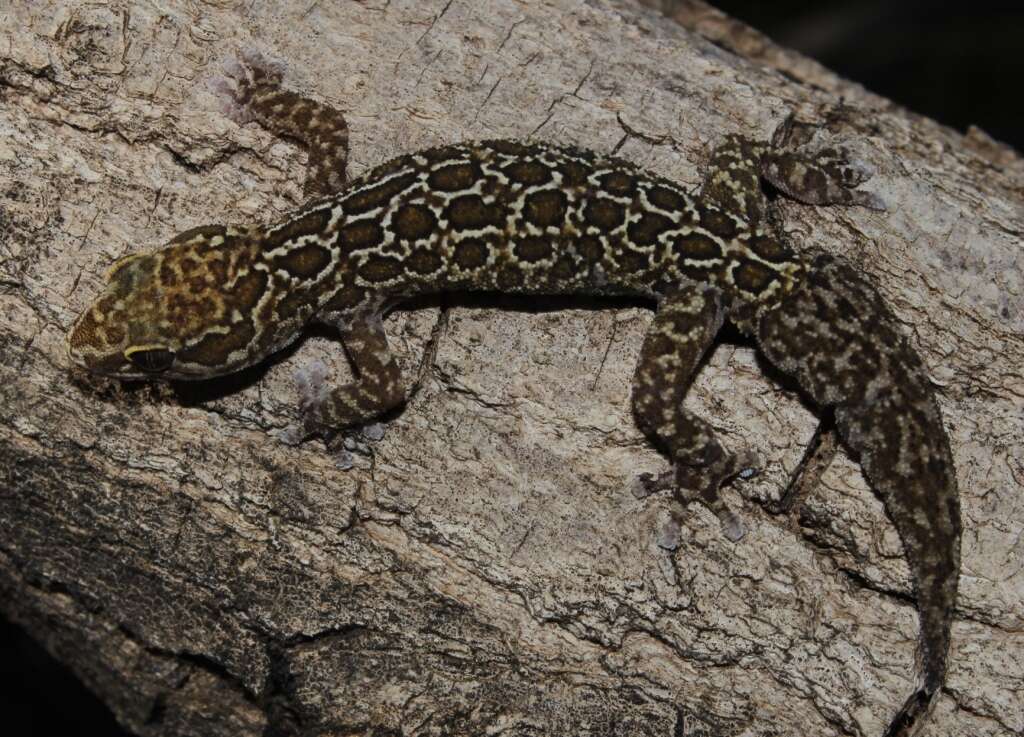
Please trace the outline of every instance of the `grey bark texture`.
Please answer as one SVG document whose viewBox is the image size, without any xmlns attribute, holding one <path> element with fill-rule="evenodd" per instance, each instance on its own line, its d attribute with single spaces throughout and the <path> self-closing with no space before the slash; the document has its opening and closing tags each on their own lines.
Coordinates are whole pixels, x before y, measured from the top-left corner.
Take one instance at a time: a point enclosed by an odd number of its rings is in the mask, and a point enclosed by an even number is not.
<svg viewBox="0 0 1024 737">
<path fill-rule="evenodd" d="M 348 376 L 344 354 L 329 335 L 312 334 L 272 365 L 219 381 L 180 387 L 104 387 L 70 375 L 63 336 L 115 260 L 201 223 L 278 219 L 301 202 L 303 152 L 257 127 L 229 122 L 208 82 L 238 50 L 257 50 L 285 64 L 288 85 L 348 112 L 354 174 L 405 151 L 466 138 L 533 137 L 613 152 L 693 188 L 711 148 L 730 131 L 765 136 L 789 113 L 823 123 L 878 170 L 868 187 L 888 201 L 888 212 L 779 204 L 779 218 L 796 243 L 841 254 L 873 276 L 931 368 L 952 440 L 964 511 L 963 571 L 948 686 L 924 735 L 1024 735 L 1024 256 L 1024 162 L 977 130 L 965 136 L 908 112 L 694 3 L 669 3 L 673 20 L 626 0 L 393 0 L 288 2 L 0 0 L 0 611 L 39 639 L 140 735 L 878 735 L 912 687 L 917 621 L 899 539 L 854 462 L 840 448 L 832 464 L 821 463 L 800 507 L 787 515 L 771 512 L 819 423 L 813 410 L 767 374 L 750 344 L 721 342 L 709 357 L 688 399 L 733 448 L 753 446 L 765 460 L 765 473 L 728 491 L 750 532 L 734 545 L 704 509 L 682 510 L 668 493 L 639 499 L 629 492 L 635 475 L 668 465 L 633 426 L 628 382 L 651 311 L 636 305 L 551 302 L 426 304 L 391 315 L 386 326 L 418 391 L 377 440 L 363 436 L 338 449 L 316 441 L 289 448 L 276 437 L 297 414 L 293 370 L 315 356 Z"/>
</svg>

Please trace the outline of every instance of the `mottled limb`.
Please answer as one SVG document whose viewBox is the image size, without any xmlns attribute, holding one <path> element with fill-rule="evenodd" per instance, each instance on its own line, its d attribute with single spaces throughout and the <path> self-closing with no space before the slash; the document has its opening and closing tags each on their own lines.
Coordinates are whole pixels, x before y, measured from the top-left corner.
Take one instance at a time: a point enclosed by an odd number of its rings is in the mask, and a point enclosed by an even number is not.
<svg viewBox="0 0 1024 737">
<path fill-rule="evenodd" d="M 230 101 L 225 111 L 239 124 L 254 120 L 275 134 L 293 139 L 307 149 L 308 161 L 304 191 L 308 199 L 337 193 L 345 183 L 348 154 L 348 126 L 340 111 L 280 87 L 282 72 L 280 65 L 271 64 L 259 54 L 249 53 L 225 66 L 226 79 L 216 80 L 214 89 Z"/>
<path fill-rule="evenodd" d="M 747 225 L 756 225 L 764 220 L 768 207 L 768 202 L 761 185 L 761 161 L 768 148 L 765 144 L 756 142 L 743 136 L 729 135 L 713 152 L 708 164 L 700 194 L 700 199 L 717 206 L 721 211 L 742 216 Z"/>
<path fill-rule="evenodd" d="M 350 321 L 331 316 L 322 320 L 337 327 L 356 375 L 356 382 L 331 389 L 327 386 L 325 373 L 309 369 L 297 376 L 305 429 L 312 434 L 328 429 L 340 429 L 365 423 L 402 403 L 405 396 L 400 368 L 389 348 L 380 316 L 375 315 L 369 318 Z"/>
<path fill-rule="evenodd" d="M 850 152 L 838 147 L 812 148 L 811 141 L 816 127 L 810 124 L 796 122 L 791 115 L 775 131 L 771 146 L 760 159 L 760 174 L 777 189 L 788 197 L 810 204 L 823 205 L 857 205 L 877 210 L 886 210 L 885 204 L 878 195 L 854 189 L 874 175 L 868 164 L 855 158 Z"/>
<path fill-rule="evenodd" d="M 668 297 L 663 301 L 645 338 L 633 384 L 633 408 L 639 427 L 667 449 L 674 465 L 672 479 L 676 493 L 684 503 L 701 502 L 718 516 L 726 536 L 734 542 L 745 534 L 741 522 L 720 497 L 720 486 L 735 476 L 749 472 L 756 461 L 752 453 L 730 454 L 721 446 L 709 424 L 683 407 L 683 399 L 702 356 L 710 345 L 722 324 L 724 315 L 720 294 L 713 288 L 693 287 Z M 649 488 L 664 486 L 668 478 L 664 476 L 658 479 L 644 477 L 640 482 Z"/>
</svg>

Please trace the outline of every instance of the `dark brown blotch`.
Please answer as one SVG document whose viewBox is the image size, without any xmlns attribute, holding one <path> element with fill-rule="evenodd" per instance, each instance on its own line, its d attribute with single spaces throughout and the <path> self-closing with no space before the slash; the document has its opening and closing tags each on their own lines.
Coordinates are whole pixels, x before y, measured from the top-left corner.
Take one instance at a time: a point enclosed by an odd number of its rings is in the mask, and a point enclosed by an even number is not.
<svg viewBox="0 0 1024 737">
<path fill-rule="evenodd" d="M 288 116 L 290 122 L 295 130 L 300 130 L 305 131 L 309 129 L 309 124 L 313 117 L 313 107 L 305 101 L 297 103 L 291 110 Z"/>
<path fill-rule="evenodd" d="M 227 363 L 231 353 L 244 348 L 249 345 L 255 334 L 255 329 L 251 320 L 245 320 L 232 326 L 231 330 L 225 334 L 208 334 L 197 343 L 180 351 L 178 356 L 181 361 L 189 363 L 194 363 L 206 366 L 221 366 Z"/>
<path fill-rule="evenodd" d="M 173 287 L 179 284 L 179 278 L 177 272 L 173 269 L 171 267 L 167 260 L 163 260 L 160 264 L 158 275 L 160 283 L 166 287 Z M 122 276 L 119 272 L 118 277 Z"/>
<path fill-rule="evenodd" d="M 746 244 L 749 249 L 763 259 L 776 263 L 790 262 L 794 260 L 794 253 L 777 238 L 773 237 L 759 236 L 754 236 L 749 239 Z"/>
<path fill-rule="evenodd" d="M 764 265 L 754 261 L 744 260 L 733 269 L 733 277 L 736 284 L 739 288 L 751 294 L 760 294 L 773 282 L 777 279 L 776 273 Z"/>
<path fill-rule="evenodd" d="M 526 237 L 518 239 L 514 244 L 513 251 L 516 257 L 525 262 L 530 263 L 535 263 L 550 258 L 553 252 L 551 240 L 549 238 L 535 237 Z"/>
<path fill-rule="evenodd" d="M 454 248 L 453 261 L 459 268 L 465 271 L 471 271 L 480 268 L 486 264 L 489 253 L 489 249 L 486 243 L 478 239 L 465 239 L 456 244 Z"/>
<path fill-rule="evenodd" d="M 176 262 L 178 268 L 184 279 L 188 280 L 198 272 L 205 270 L 205 264 L 190 251 L 185 253 L 180 254 L 177 259 L 169 259 L 167 260 Z"/>
<path fill-rule="evenodd" d="M 504 228 L 505 222 L 505 214 L 503 208 L 496 205 L 487 205 L 479 195 L 467 195 L 456 198 L 450 203 L 447 214 L 452 227 L 458 230 L 473 230 L 490 226 Z"/>
<path fill-rule="evenodd" d="M 195 272 L 185 283 L 186 290 L 193 295 L 203 295 L 211 288 L 211 280 L 208 279 L 208 272 L 203 271 L 201 272 Z"/>
<path fill-rule="evenodd" d="M 687 208 L 687 201 L 682 194 L 662 185 L 658 185 L 651 188 L 647 193 L 647 197 L 651 204 L 663 210 L 674 212 L 684 212 Z"/>
<path fill-rule="evenodd" d="M 496 283 L 499 290 L 513 291 L 522 286 L 526 279 L 526 275 L 522 269 L 514 264 L 504 264 L 499 269 L 497 274 Z"/>
<path fill-rule="evenodd" d="M 342 288 L 332 297 L 324 307 L 324 311 L 341 311 L 355 307 L 363 303 L 366 298 L 366 291 L 357 287 L 349 285 Z"/>
<path fill-rule="evenodd" d="M 719 209 L 706 208 L 700 214 L 700 226 L 711 233 L 721 238 L 726 240 L 734 238 L 738 234 L 738 229 L 735 221 Z"/>
<path fill-rule="evenodd" d="M 420 248 L 415 250 L 406 257 L 405 262 L 408 271 L 413 274 L 424 275 L 434 274 L 441 269 L 442 263 L 441 258 L 435 251 L 423 248 Z"/>
<path fill-rule="evenodd" d="M 207 283 L 214 285 L 219 286 L 227 282 L 229 278 L 228 263 L 225 258 L 210 258 L 207 263 Z"/>
<path fill-rule="evenodd" d="M 554 179 L 551 170 L 543 164 L 535 160 L 519 159 L 502 168 L 502 172 L 513 182 L 526 186 L 536 186 L 546 184 Z"/>
<path fill-rule="evenodd" d="M 174 325 L 179 332 L 189 332 L 194 324 L 200 320 L 207 324 L 212 324 L 221 320 L 224 314 L 223 304 L 219 297 L 216 300 L 210 290 L 205 290 L 194 293 L 190 293 L 185 290 L 168 291 L 165 296 L 166 314 L 166 319 Z"/>
<path fill-rule="evenodd" d="M 400 239 L 412 241 L 427 237 L 437 230 L 437 221 L 431 209 L 423 205 L 413 204 L 400 207 L 395 214 L 392 221 L 392 226 L 395 233 Z"/>
<path fill-rule="evenodd" d="M 268 281 L 266 272 L 259 270 L 251 270 L 237 280 L 231 292 L 232 305 L 243 312 L 251 311 L 256 305 L 265 292 Z"/>
<path fill-rule="evenodd" d="M 481 172 L 475 164 L 467 163 L 457 163 L 441 167 L 429 174 L 428 183 L 430 188 L 438 191 L 453 192 L 469 189 L 481 176 Z"/>
<path fill-rule="evenodd" d="M 460 151 L 456 146 L 448 145 L 446 146 L 440 146 L 420 151 L 417 155 L 425 159 L 431 164 L 443 162 L 457 158 L 461 158 L 465 156 L 465 151 Z"/>
<path fill-rule="evenodd" d="M 312 311 L 312 305 L 310 304 L 308 295 L 302 290 L 288 290 L 280 300 L 277 305 L 275 313 L 276 320 L 289 320 L 296 317 L 300 317 L 304 322 Z"/>
<path fill-rule="evenodd" d="M 557 167 L 558 171 L 562 174 L 563 182 L 563 186 L 572 187 L 582 187 L 587 185 L 587 181 L 590 170 L 580 162 L 574 161 L 561 161 Z"/>
<path fill-rule="evenodd" d="M 690 264 L 681 261 L 676 263 L 676 271 L 682 276 L 695 282 L 702 283 L 710 282 L 714 281 L 717 275 L 715 269 L 707 266 Z"/>
<path fill-rule="evenodd" d="M 636 189 L 636 181 L 634 177 L 625 171 L 619 170 L 614 170 L 604 174 L 599 179 L 601 188 L 610 194 L 617 196 L 634 196 Z"/>
<path fill-rule="evenodd" d="M 307 235 L 316 235 L 325 233 L 332 214 L 328 207 L 306 213 L 301 217 L 287 222 L 265 237 L 261 245 L 264 250 L 272 250 Z"/>
<path fill-rule="evenodd" d="M 678 261 L 707 261 L 721 259 L 723 254 L 721 246 L 705 233 L 697 232 L 693 232 L 672 238 L 672 252 Z"/>
<path fill-rule="evenodd" d="M 580 274 L 580 264 L 569 254 L 563 252 L 550 270 L 549 275 L 551 280 L 560 283 L 566 283 L 570 282 Z"/>
<path fill-rule="evenodd" d="M 629 248 L 625 248 L 615 254 L 614 257 L 621 270 L 627 273 L 636 273 L 644 271 L 651 267 L 651 252 L 637 251 Z"/>
<path fill-rule="evenodd" d="M 310 243 L 297 248 L 291 248 L 285 253 L 274 258 L 274 266 L 287 272 L 296 278 L 303 281 L 312 280 L 319 276 L 331 263 L 331 254 L 329 250 L 318 244 Z"/>
<path fill-rule="evenodd" d="M 568 201 L 567 195 L 561 189 L 550 189 L 531 193 L 525 200 L 524 215 L 526 220 L 540 227 L 554 226 L 559 227 L 564 223 Z"/>
<path fill-rule="evenodd" d="M 355 215 L 367 212 L 386 205 L 400 193 L 410 188 L 416 181 L 417 176 L 413 171 L 392 178 L 372 187 L 356 191 L 346 196 L 342 201 L 342 208 L 346 215 Z"/>
<path fill-rule="evenodd" d="M 814 192 L 816 199 L 813 201 L 828 202 L 828 182 L 826 178 L 825 173 L 814 167 L 806 167 L 804 173 L 802 187 L 804 192 Z"/>
<path fill-rule="evenodd" d="M 604 254 L 604 247 L 599 238 L 592 236 L 583 236 L 575 241 L 576 250 L 587 264 L 594 264 L 599 263 L 603 260 Z"/>
<path fill-rule="evenodd" d="M 403 272 L 402 261 L 398 259 L 374 255 L 372 255 L 357 268 L 359 276 L 372 283 L 384 283 L 392 280 Z"/>
<path fill-rule="evenodd" d="M 338 245 L 344 252 L 374 248 L 380 245 L 384 239 L 384 233 L 381 227 L 377 222 L 370 220 L 363 220 L 350 223 L 340 228 L 337 240 Z"/>
<path fill-rule="evenodd" d="M 610 232 L 624 223 L 625 219 L 625 207 L 611 200 L 595 197 L 588 200 L 584 208 L 583 217 L 587 223 L 596 227 L 605 232 Z"/>
<path fill-rule="evenodd" d="M 628 238 L 639 247 L 650 247 L 656 244 L 659 236 L 674 226 L 666 216 L 651 212 L 644 212 L 639 220 L 630 224 L 627 229 Z"/>
</svg>

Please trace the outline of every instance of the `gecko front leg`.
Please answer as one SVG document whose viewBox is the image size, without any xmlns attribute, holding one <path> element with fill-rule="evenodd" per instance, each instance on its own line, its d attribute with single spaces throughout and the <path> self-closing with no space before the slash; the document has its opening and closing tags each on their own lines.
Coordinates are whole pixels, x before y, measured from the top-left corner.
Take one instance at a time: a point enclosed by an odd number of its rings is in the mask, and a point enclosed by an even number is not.
<svg viewBox="0 0 1024 737">
<path fill-rule="evenodd" d="M 281 69 L 254 52 L 228 64 L 229 81 L 218 85 L 218 90 L 229 97 L 235 107 L 229 111 L 238 122 L 253 120 L 275 134 L 296 140 L 308 151 L 308 161 L 304 189 L 307 199 L 336 194 L 347 181 L 348 126 L 340 111 L 281 87 Z M 302 431 L 286 433 L 289 439 L 362 425 L 404 401 L 405 394 L 398 365 L 390 351 L 379 312 L 364 304 L 356 316 L 349 312 L 331 311 L 329 306 L 314 319 L 337 329 L 356 375 L 356 382 L 331 389 L 327 384 L 326 368 L 321 363 L 309 363 L 295 373 L 301 403 Z M 302 250 L 303 236 L 329 240 L 333 233 L 319 232 L 306 234 L 287 231 L 285 236 L 293 236 L 296 251 Z M 287 238 L 282 237 L 285 243 L 281 248 L 290 248 Z"/>
<path fill-rule="evenodd" d="M 227 78 L 215 80 L 214 89 L 228 101 L 225 110 L 239 125 L 254 120 L 274 134 L 295 140 L 307 150 L 308 158 L 303 194 L 308 199 L 335 194 L 345 184 L 349 149 L 348 126 L 341 112 L 331 107 L 283 88 L 281 68 L 256 53 L 247 53 L 228 63 L 225 69 Z"/>
<path fill-rule="evenodd" d="M 363 424 L 399 405 L 405 400 L 405 391 L 400 368 L 388 344 L 380 313 L 356 318 L 336 313 L 330 313 L 317 319 L 337 328 L 356 377 L 354 382 L 330 389 L 326 385 L 325 376 L 316 364 L 299 370 L 296 375 L 300 396 L 304 430 L 309 434 L 344 429 Z"/>
</svg>

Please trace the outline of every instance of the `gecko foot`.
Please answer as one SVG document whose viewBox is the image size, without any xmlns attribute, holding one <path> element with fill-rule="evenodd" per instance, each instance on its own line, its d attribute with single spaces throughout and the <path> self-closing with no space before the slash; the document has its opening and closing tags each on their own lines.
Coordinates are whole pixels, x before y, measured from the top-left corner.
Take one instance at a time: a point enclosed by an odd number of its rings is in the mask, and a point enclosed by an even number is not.
<svg viewBox="0 0 1024 737">
<path fill-rule="evenodd" d="M 739 518 L 720 497 L 720 487 L 734 478 L 749 479 L 758 474 L 762 465 L 756 453 L 746 450 L 735 455 L 725 454 L 716 462 L 709 465 L 697 466 L 678 464 L 675 470 L 665 472 L 656 476 L 648 473 L 639 474 L 633 483 L 632 492 L 639 499 L 659 491 L 671 489 L 685 506 L 695 502 L 703 504 L 718 517 L 724 535 L 734 543 L 745 535 L 745 529 Z"/>
<path fill-rule="evenodd" d="M 346 470 L 354 465 L 353 455 L 372 455 L 371 445 L 383 439 L 385 432 L 385 424 L 378 422 L 357 421 L 339 428 L 323 419 L 327 415 L 325 408 L 332 400 L 332 391 L 328 385 L 329 367 L 321 361 L 311 361 L 295 371 L 294 378 L 299 398 L 300 422 L 289 426 L 281 435 L 282 441 L 295 446 L 312 437 L 323 437 L 327 442 L 328 448 L 335 452 L 337 465 Z"/>
<path fill-rule="evenodd" d="M 210 88 L 221 99 L 221 112 L 238 125 L 243 125 L 256 120 L 250 106 L 254 98 L 260 94 L 277 90 L 283 78 L 283 65 L 269 60 L 261 53 L 255 50 L 239 51 L 236 57 L 229 58 L 222 65 L 222 75 L 212 77 L 208 83 Z"/>
<path fill-rule="evenodd" d="M 299 401 L 302 431 L 305 437 L 325 434 L 327 429 L 321 419 L 322 414 L 321 409 L 328 401 L 330 393 L 328 386 L 329 371 L 327 366 L 321 361 L 311 361 L 294 372 L 294 380 L 299 396 Z"/>
</svg>

